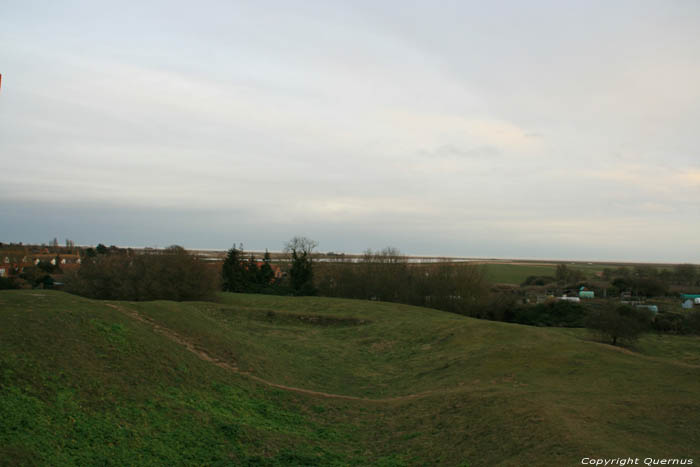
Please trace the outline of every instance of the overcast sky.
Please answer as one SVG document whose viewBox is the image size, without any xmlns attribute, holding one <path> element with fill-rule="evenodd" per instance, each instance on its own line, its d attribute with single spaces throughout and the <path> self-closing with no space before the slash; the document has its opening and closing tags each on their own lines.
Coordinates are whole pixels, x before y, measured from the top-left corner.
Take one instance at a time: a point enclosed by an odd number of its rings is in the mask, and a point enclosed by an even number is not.
<svg viewBox="0 0 700 467">
<path fill-rule="evenodd" d="M 176 243 L 191 248 L 227 248 L 241 241 L 247 249 L 278 249 L 295 234 L 319 240 L 319 250 L 356 252 L 392 245 L 406 253 L 470 256 L 700 262 L 700 1 L 614 1 L 413 2 L 407 1 L 188 2 L 0 1 L 0 174 L 0 241 L 46 242 L 67 237 L 79 244 L 162 246 Z"/>
</svg>

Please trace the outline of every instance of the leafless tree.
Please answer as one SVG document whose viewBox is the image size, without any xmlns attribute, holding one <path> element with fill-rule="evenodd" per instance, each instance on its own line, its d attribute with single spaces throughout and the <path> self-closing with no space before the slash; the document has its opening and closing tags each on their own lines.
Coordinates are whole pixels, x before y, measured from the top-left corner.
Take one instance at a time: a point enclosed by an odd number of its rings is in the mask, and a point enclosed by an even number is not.
<svg viewBox="0 0 700 467">
<path fill-rule="evenodd" d="M 289 241 L 285 245 L 284 252 L 295 254 L 299 256 L 305 255 L 310 258 L 313 251 L 318 245 L 317 241 L 301 236 L 296 236 Z"/>
</svg>

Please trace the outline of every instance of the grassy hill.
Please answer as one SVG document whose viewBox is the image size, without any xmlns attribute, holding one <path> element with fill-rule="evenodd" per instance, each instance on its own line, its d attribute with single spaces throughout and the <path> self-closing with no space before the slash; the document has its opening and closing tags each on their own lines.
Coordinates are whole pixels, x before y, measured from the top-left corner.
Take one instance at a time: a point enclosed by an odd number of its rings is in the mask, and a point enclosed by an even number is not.
<svg viewBox="0 0 700 467">
<path fill-rule="evenodd" d="M 648 336 L 631 352 L 592 342 L 584 331 L 538 328 L 477 320 L 438 311 L 402 305 L 349 300 L 222 294 L 219 302 L 101 302 L 50 291 L 5 291 L 0 293 L 0 465 L 163 465 L 579 465 L 582 456 L 700 458 L 700 338 Z"/>
</svg>

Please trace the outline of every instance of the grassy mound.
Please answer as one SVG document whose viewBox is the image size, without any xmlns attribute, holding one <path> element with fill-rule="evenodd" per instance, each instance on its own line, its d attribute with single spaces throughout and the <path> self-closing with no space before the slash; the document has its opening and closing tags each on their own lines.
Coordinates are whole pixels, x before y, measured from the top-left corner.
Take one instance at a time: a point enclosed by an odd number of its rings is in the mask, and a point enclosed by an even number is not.
<svg viewBox="0 0 700 467">
<path fill-rule="evenodd" d="M 584 457 L 700 457 L 700 339 L 651 336 L 642 340 L 635 353 L 588 341 L 582 331 L 538 328 L 484 321 L 416 307 L 350 300 L 223 294 L 218 302 L 101 302 L 50 291 L 7 291 L 0 294 L 0 458 L 10 465 L 160 465 L 164 464 L 229 465 L 575 465 Z"/>
</svg>

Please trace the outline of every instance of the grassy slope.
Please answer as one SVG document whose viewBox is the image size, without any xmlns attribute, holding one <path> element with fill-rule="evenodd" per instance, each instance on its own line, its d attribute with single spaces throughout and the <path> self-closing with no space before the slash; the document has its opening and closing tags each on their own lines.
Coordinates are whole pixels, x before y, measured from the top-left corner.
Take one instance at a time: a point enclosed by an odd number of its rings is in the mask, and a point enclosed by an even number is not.
<svg viewBox="0 0 700 467">
<path fill-rule="evenodd" d="M 1 292 L 0 300 L 0 464 L 93 465 L 242 464 L 281 465 L 319 461 L 326 463 L 348 458 L 361 462 L 364 456 L 355 454 L 339 444 L 341 426 L 315 419 L 298 406 L 295 396 L 285 392 L 268 390 L 201 360 L 178 345 L 155 333 L 148 327 L 100 303 L 60 293 Z"/>
<path fill-rule="evenodd" d="M 0 292 L 0 420 L 0 458 L 18 457 L 46 464 L 108 462 L 121 464 L 173 462 L 299 464 L 365 463 L 471 465 L 576 464 L 583 455 L 605 456 L 700 457 L 699 342 L 698 338 L 648 337 L 637 348 L 648 356 L 624 352 L 584 340 L 581 331 L 536 328 L 482 321 L 415 307 L 363 301 L 223 294 L 220 303 L 118 303 L 184 335 L 208 353 L 274 383 L 365 398 L 399 398 L 380 402 L 331 399 L 274 389 L 201 360 L 177 344 L 105 304 L 60 293 Z M 425 392 L 421 398 L 400 397 Z"/>
</svg>

